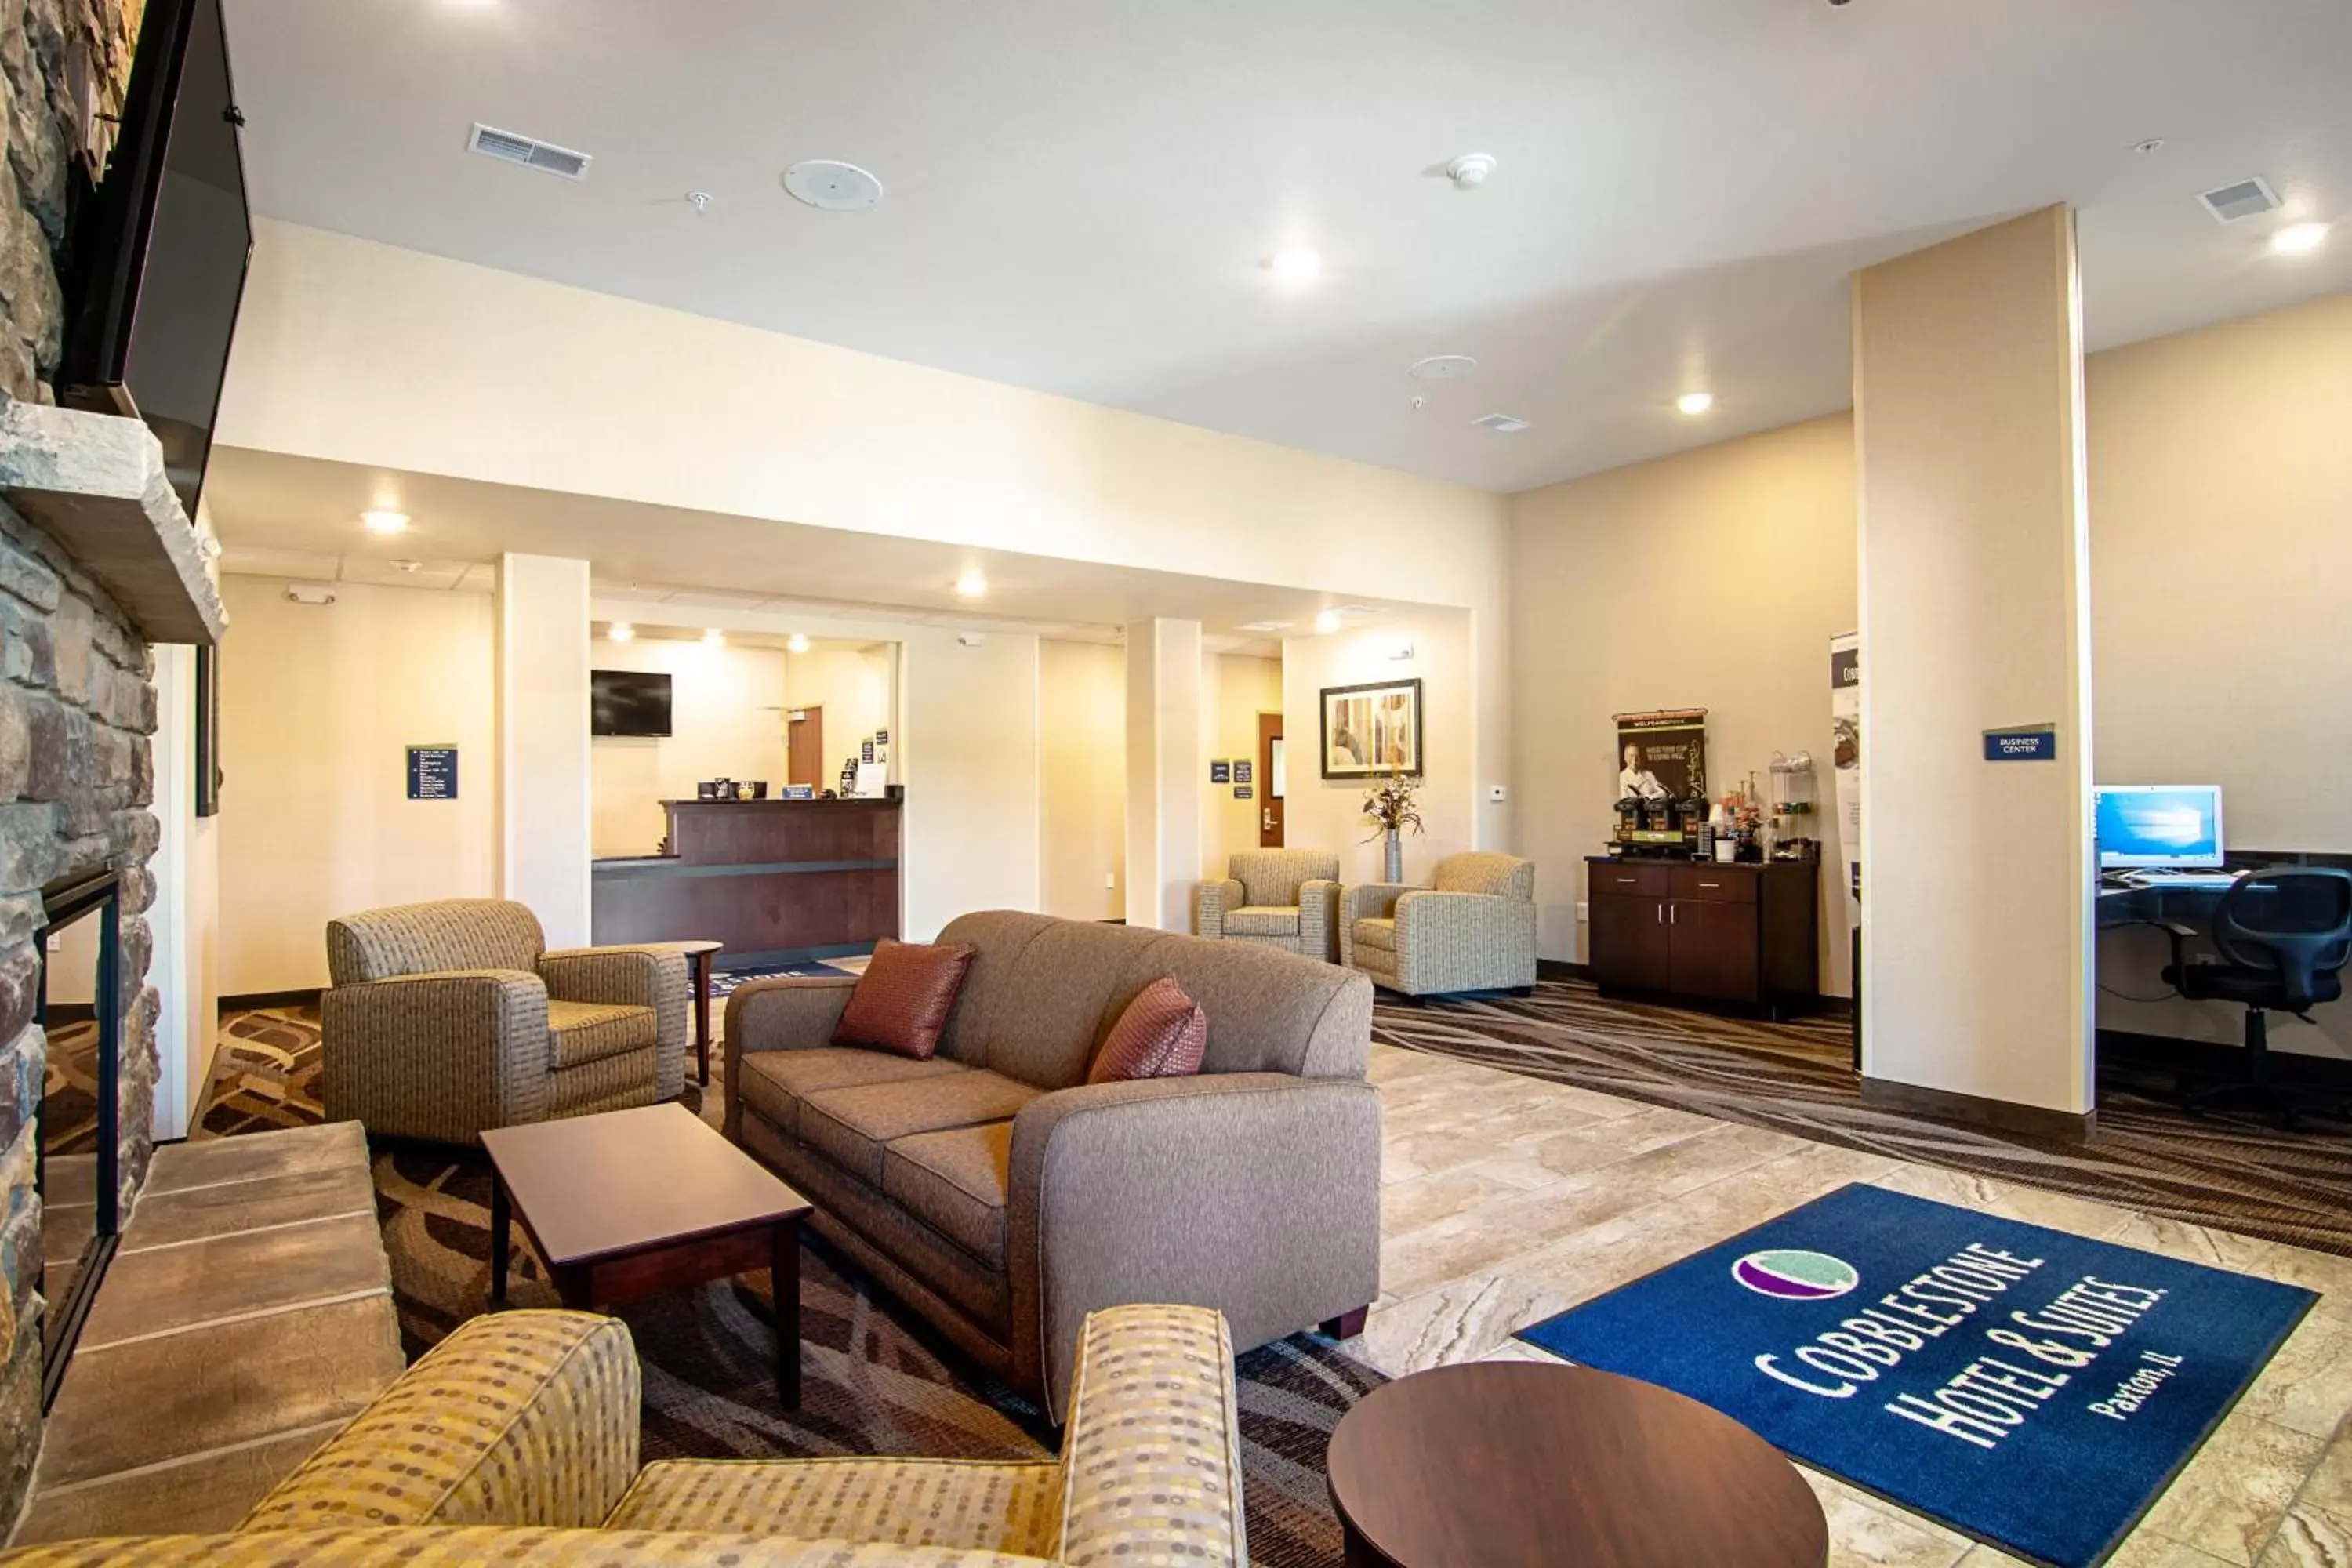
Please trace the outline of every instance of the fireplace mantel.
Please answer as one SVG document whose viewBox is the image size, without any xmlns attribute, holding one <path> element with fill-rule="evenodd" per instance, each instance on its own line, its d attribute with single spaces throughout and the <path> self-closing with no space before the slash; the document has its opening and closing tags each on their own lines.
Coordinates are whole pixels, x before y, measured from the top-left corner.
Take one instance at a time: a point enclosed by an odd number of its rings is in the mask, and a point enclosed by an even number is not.
<svg viewBox="0 0 2352 1568">
<path fill-rule="evenodd" d="M 206 565 L 202 541 L 168 479 L 161 443 L 138 419 L 16 401 L 0 410 L 0 493 L 71 553 L 81 570 L 108 591 L 144 639 L 151 642 L 215 645 L 226 628 L 226 614 Z"/>
</svg>

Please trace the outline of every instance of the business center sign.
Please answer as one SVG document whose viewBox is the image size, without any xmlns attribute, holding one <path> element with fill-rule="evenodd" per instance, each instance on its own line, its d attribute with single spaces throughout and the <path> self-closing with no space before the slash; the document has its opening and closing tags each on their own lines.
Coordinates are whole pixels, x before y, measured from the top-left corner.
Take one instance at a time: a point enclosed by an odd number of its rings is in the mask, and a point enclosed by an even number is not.
<svg viewBox="0 0 2352 1568">
<path fill-rule="evenodd" d="M 2083 1568 L 2112 1548 L 2230 1407 L 2315 1298 L 2305 1290 L 1859 1184 L 1848 1187 L 1521 1334 L 1569 1360 L 1671 1387 L 1723 1411 L 1798 1458 L 2043 1563 Z"/>
</svg>

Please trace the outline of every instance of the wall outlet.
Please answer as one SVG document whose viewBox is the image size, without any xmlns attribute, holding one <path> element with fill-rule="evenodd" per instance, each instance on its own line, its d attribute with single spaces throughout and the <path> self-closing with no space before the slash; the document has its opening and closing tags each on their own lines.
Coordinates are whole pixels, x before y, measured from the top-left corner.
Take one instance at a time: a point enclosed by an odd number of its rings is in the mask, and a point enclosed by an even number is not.
<svg viewBox="0 0 2352 1568">
<path fill-rule="evenodd" d="M 1108 890 L 1115 890 L 1117 887 L 1117 873 L 1112 871 L 1106 871 L 1104 885 Z"/>
<path fill-rule="evenodd" d="M 1490 803 L 1502 803 L 1507 800 L 1507 786 L 1497 784 L 1489 786 L 1487 796 Z"/>
<path fill-rule="evenodd" d="M 1589 903 L 1581 901 L 1578 901 L 1575 906 L 1575 918 L 1579 923 L 1589 922 Z"/>
</svg>

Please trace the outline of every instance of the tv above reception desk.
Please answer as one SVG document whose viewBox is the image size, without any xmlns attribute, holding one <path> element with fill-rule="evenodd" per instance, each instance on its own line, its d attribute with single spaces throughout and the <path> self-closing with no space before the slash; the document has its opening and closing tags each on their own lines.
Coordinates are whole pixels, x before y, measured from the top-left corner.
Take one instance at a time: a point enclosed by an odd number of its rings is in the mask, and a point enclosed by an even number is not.
<svg viewBox="0 0 2352 1568">
<path fill-rule="evenodd" d="M 900 801 L 888 799 L 662 801 L 668 824 L 664 856 L 600 858 L 592 865 L 592 940 L 598 945 L 702 940 L 725 943 L 721 963 L 730 967 L 788 963 L 861 952 L 899 931 Z"/>
</svg>

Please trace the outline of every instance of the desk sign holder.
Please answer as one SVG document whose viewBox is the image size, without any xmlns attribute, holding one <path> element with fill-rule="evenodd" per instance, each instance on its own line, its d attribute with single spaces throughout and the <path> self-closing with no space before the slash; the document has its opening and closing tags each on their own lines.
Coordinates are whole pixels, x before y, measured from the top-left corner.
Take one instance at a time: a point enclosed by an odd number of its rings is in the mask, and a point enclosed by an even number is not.
<svg viewBox="0 0 2352 1568">
<path fill-rule="evenodd" d="M 1985 761 L 1991 762 L 2055 761 L 2057 757 L 2055 725 L 2040 724 L 1984 731 L 1983 737 Z"/>
<path fill-rule="evenodd" d="M 458 797 L 458 749 L 453 745 L 413 745 L 406 747 L 406 794 L 408 800 L 453 800 Z"/>
</svg>

